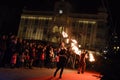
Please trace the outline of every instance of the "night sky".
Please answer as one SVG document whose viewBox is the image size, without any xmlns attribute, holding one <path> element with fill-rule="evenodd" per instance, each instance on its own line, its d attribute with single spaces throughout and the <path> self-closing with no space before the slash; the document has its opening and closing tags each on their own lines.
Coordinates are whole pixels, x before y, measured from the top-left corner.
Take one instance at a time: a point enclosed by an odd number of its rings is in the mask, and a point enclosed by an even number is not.
<svg viewBox="0 0 120 80">
<path fill-rule="evenodd" d="M 17 30 L 19 25 L 21 13 L 22 13 L 22 9 L 25 8 L 33 10 L 48 11 L 53 11 L 54 5 L 55 2 L 60 0 L 16 0 L 16 2 L 11 0 L 11 1 L 4 0 L 5 2 L 1 5 L 0 6 L 0 33 L 8 33 L 12 32 L 16 34 L 17 34 Z M 119 10 L 115 10 L 120 8 L 118 7 L 120 7 L 117 0 L 103 0 L 105 4 L 106 5 L 102 4 L 102 0 L 66 0 L 64 1 L 69 1 L 73 6 L 74 9 L 73 12 L 77 12 L 80 13 L 84 12 L 88 13 L 91 12 L 91 13 L 96 11 L 97 8 L 101 5 L 106 7 L 108 11 L 109 16 L 109 20 L 110 24 L 114 28 L 115 25 L 117 29 L 118 32 L 119 28 L 118 30 L 119 27 L 118 27 L 120 20 L 119 21 L 120 16 L 119 14 Z"/>
</svg>

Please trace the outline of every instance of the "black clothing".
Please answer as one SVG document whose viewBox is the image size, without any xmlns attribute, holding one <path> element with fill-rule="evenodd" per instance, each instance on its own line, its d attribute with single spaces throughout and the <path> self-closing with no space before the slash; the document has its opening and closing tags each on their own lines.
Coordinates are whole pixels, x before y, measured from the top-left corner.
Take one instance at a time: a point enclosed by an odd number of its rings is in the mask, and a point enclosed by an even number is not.
<svg viewBox="0 0 120 80">
<path fill-rule="evenodd" d="M 57 68 L 55 72 L 54 73 L 54 78 L 56 76 L 57 72 L 61 69 L 59 78 L 63 77 L 62 76 L 63 71 L 66 64 L 67 57 L 66 56 L 66 49 L 61 49 L 58 55 L 59 57 L 59 62 L 57 64 Z"/>
</svg>

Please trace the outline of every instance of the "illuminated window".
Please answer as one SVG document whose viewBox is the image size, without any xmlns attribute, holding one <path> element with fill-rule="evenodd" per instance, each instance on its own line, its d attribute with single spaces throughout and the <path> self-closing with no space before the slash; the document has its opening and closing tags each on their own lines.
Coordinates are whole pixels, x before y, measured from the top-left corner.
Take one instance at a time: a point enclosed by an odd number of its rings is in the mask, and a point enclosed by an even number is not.
<svg viewBox="0 0 120 80">
<path fill-rule="evenodd" d="M 38 21 L 39 20 L 35 19 L 34 27 L 33 34 L 35 34 L 37 30 L 38 22 Z"/>
<path fill-rule="evenodd" d="M 24 24 L 27 25 L 28 23 L 28 19 L 25 19 Z"/>
<path fill-rule="evenodd" d="M 34 27 L 33 34 L 35 34 L 37 30 L 37 26 L 35 25 Z"/>
<path fill-rule="evenodd" d="M 35 23 L 33 24 L 38 25 L 38 21 L 39 20 L 35 19 Z"/>
<path fill-rule="evenodd" d="M 25 33 L 27 29 L 27 26 L 25 24 L 23 31 Z"/>
</svg>

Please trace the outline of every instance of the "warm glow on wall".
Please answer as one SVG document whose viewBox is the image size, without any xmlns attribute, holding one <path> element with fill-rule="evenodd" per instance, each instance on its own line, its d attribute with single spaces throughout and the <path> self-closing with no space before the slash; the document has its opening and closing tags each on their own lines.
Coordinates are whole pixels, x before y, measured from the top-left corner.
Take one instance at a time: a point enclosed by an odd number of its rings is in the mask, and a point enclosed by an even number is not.
<svg viewBox="0 0 120 80">
<path fill-rule="evenodd" d="M 30 19 L 35 19 L 48 20 L 52 20 L 52 18 L 50 17 L 44 17 L 32 16 L 24 16 L 20 17 L 23 18 L 27 19 L 25 18 Z"/>
<path fill-rule="evenodd" d="M 95 24 L 97 22 L 93 21 L 82 20 L 77 21 L 80 23 L 88 23 Z"/>
</svg>

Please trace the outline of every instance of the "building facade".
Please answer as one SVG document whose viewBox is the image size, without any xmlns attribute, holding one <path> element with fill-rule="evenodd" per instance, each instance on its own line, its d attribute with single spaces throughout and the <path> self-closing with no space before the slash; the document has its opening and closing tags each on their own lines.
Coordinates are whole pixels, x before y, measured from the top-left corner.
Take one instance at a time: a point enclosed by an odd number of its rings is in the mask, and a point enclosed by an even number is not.
<svg viewBox="0 0 120 80">
<path fill-rule="evenodd" d="M 23 12 L 21 16 L 20 27 L 19 25 L 18 36 L 20 38 L 34 40 L 41 40 L 48 41 L 56 43 L 60 42 L 62 39 L 62 35 L 61 37 L 62 31 L 66 32 L 69 36 L 69 38 L 74 39 L 78 41 L 78 44 L 80 44 L 82 48 L 95 49 L 99 49 L 105 47 L 107 43 L 108 31 L 109 27 L 107 25 L 107 20 L 108 16 L 106 12 L 101 9 L 99 9 L 97 13 L 93 14 L 84 13 L 72 13 L 71 10 L 71 5 L 68 3 L 64 1 L 59 1 L 61 2 L 56 2 L 55 6 L 54 11 L 49 12 L 45 11 L 37 11 L 23 10 Z"/>
</svg>

